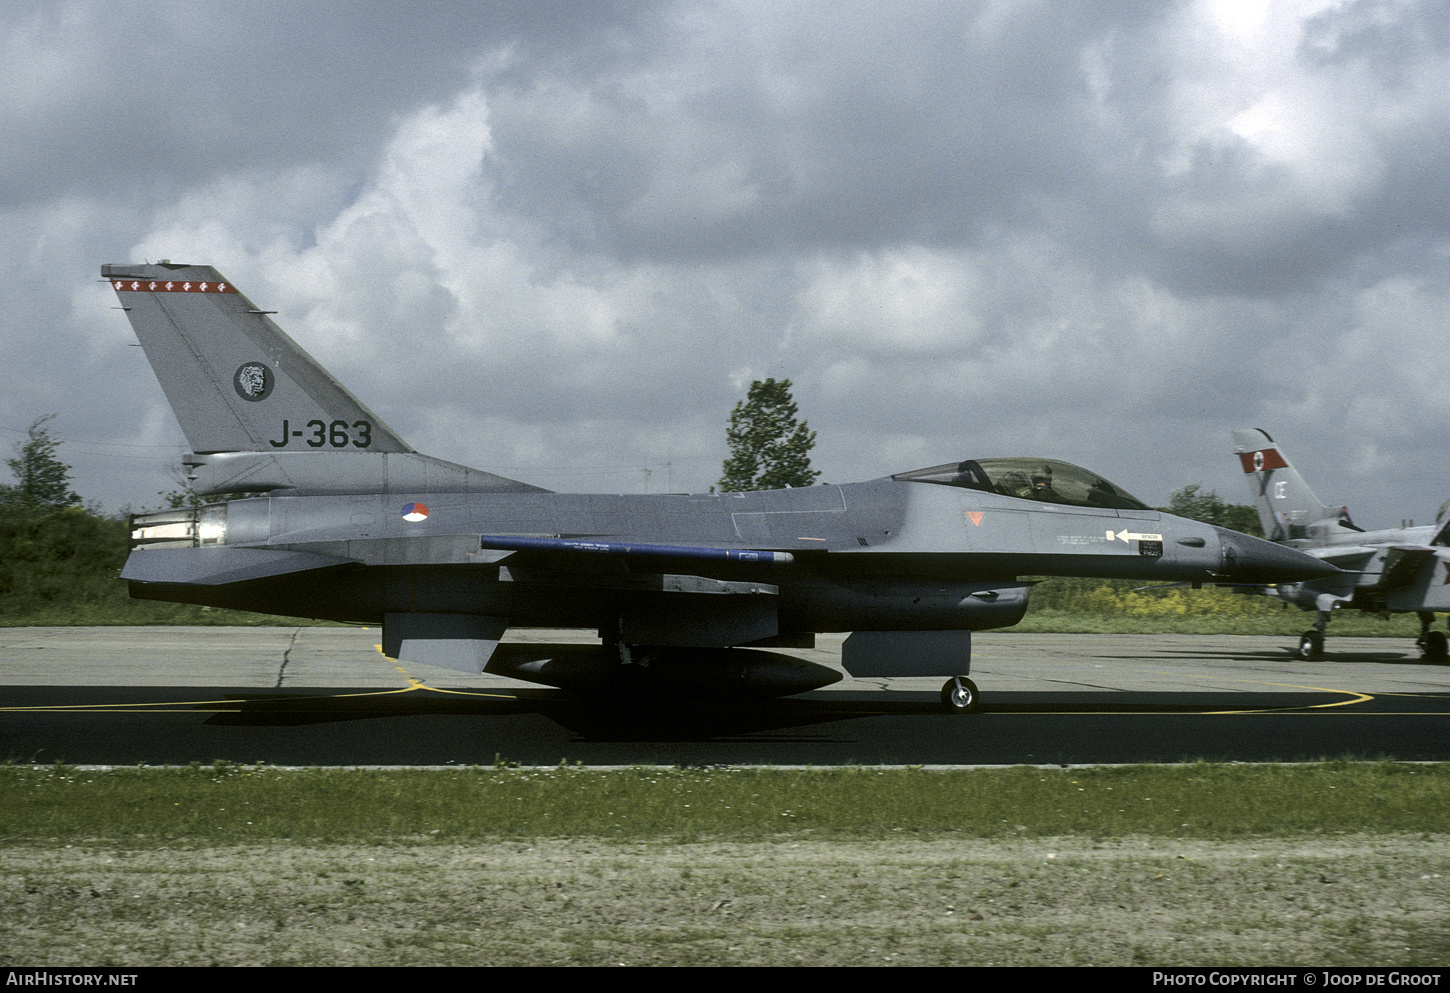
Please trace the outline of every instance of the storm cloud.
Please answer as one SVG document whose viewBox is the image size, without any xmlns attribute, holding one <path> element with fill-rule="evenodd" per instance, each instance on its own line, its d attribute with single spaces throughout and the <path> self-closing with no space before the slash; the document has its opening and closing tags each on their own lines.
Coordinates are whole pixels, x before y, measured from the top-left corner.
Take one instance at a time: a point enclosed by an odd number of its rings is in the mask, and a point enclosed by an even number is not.
<svg viewBox="0 0 1450 993">
<path fill-rule="evenodd" d="M 701 491 L 719 478 L 728 413 L 753 378 L 788 378 L 818 440 L 814 463 L 834 483 L 970 457 L 1029 453 L 1086 464 L 1153 504 L 1193 481 L 1244 501 L 1227 433 L 1246 426 L 1269 430 L 1327 502 L 1350 504 L 1362 525 L 1429 520 L 1450 491 L 1450 305 L 1450 8 L 1436 2 L 880 3 L 48 3 L 7 2 L 0 74 L 0 248 L 7 389 L 0 393 L 0 442 L 50 411 L 78 492 L 113 509 L 154 499 L 184 443 L 161 393 L 99 273 L 101 263 L 165 259 L 216 266 L 418 450 L 559 490 Z"/>
</svg>

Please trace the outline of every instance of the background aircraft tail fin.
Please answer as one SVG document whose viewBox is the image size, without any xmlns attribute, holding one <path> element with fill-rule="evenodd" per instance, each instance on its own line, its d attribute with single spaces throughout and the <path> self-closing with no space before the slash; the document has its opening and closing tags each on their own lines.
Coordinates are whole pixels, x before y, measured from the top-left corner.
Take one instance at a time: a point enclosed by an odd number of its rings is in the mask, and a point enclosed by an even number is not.
<svg viewBox="0 0 1450 993">
<path fill-rule="evenodd" d="M 413 450 L 350 393 L 213 267 L 162 263 L 156 265 L 104 264 L 102 274 L 114 288 L 194 453 L 255 452 L 282 454 L 327 451 L 405 453 Z"/>
<path fill-rule="evenodd" d="M 1311 533 L 1343 525 L 1353 528 L 1346 508 L 1324 506 L 1270 436 L 1260 429 L 1232 431 L 1234 453 L 1238 456 L 1265 534 L 1272 541 L 1309 537 Z"/>
</svg>

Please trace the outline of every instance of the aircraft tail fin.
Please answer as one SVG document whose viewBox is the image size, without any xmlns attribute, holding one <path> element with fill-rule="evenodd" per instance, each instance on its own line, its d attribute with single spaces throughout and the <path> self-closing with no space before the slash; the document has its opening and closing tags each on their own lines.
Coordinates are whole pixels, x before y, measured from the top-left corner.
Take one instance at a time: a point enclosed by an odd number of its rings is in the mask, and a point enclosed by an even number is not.
<svg viewBox="0 0 1450 993">
<path fill-rule="evenodd" d="M 220 273 L 210 266 L 180 265 L 165 261 L 156 265 L 104 264 L 102 274 L 114 288 L 194 453 L 327 451 L 412 452 L 411 448 L 350 393 Z"/>
<path fill-rule="evenodd" d="M 1265 534 L 1272 541 L 1309 537 L 1313 533 L 1340 526 L 1354 528 L 1346 508 L 1324 506 L 1270 436 L 1260 429 L 1232 431 L 1234 453 L 1238 456 Z"/>
<path fill-rule="evenodd" d="M 101 270 L 117 295 L 193 451 L 183 459 L 198 496 L 260 490 L 305 494 L 376 492 L 547 492 L 538 487 L 419 454 L 358 400 L 213 267 L 161 262 L 157 264 L 107 264 Z"/>
</svg>

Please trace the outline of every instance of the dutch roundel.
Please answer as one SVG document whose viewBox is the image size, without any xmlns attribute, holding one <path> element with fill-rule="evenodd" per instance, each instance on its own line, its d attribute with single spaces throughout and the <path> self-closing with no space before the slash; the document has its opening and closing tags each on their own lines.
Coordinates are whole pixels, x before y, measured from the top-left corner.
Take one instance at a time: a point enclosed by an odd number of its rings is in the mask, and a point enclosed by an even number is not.
<svg viewBox="0 0 1450 993">
<path fill-rule="evenodd" d="M 402 515 L 404 520 L 411 522 L 417 522 L 425 520 L 429 515 L 429 510 L 423 503 L 413 502 L 404 505 L 402 508 Z"/>
</svg>

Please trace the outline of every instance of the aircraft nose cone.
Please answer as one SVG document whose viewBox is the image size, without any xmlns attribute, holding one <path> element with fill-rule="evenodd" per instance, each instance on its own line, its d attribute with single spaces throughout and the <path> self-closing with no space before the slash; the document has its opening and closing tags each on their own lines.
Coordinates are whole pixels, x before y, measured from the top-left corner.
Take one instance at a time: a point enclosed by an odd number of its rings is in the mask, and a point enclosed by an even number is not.
<svg viewBox="0 0 1450 993">
<path fill-rule="evenodd" d="M 1339 569 L 1317 558 L 1278 544 L 1222 528 L 1215 528 L 1219 537 L 1223 554 L 1222 574 L 1227 578 L 1243 582 L 1283 583 L 1323 578 L 1340 573 Z"/>
</svg>

